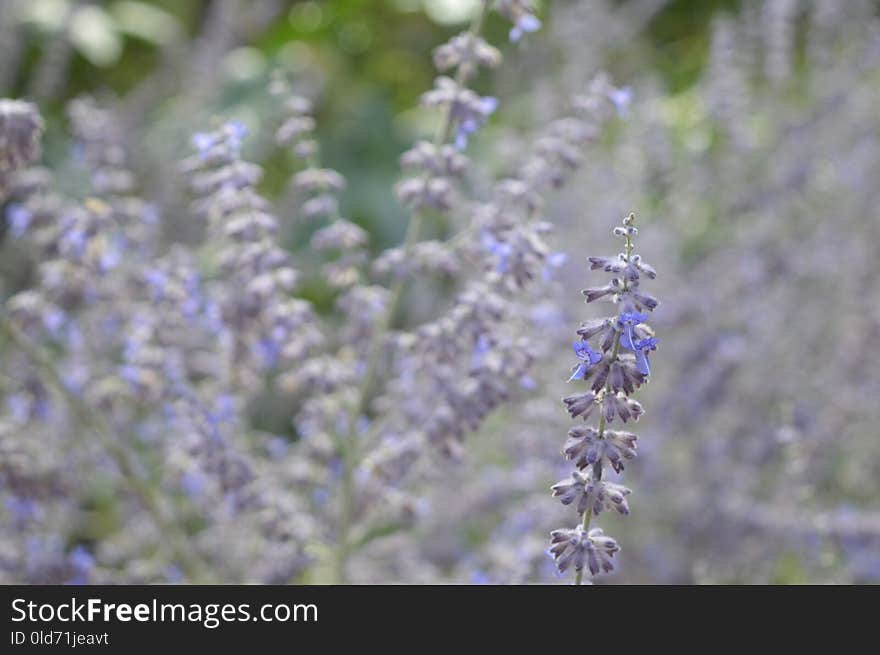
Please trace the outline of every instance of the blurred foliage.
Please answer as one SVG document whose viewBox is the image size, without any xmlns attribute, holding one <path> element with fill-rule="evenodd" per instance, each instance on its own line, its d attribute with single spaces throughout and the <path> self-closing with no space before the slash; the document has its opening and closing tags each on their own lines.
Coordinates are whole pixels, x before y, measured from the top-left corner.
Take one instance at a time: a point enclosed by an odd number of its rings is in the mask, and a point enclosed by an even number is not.
<svg viewBox="0 0 880 655">
<path fill-rule="evenodd" d="M 671 92 L 682 91 L 695 82 L 706 63 L 710 38 L 710 25 L 713 17 L 720 12 L 737 12 L 741 8 L 742 0 L 675 0 L 665 4 L 649 23 L 644 35 L 654 48 L 653 56 L 648 60 L 667 81 Z"/>
<path fill-rule="evenodd" d="M 387 191 L 399 173 L 396 158 L 412 138 L 412 111 L 420 94 L 432 85 L 431 50 L 466 23 L 476 5 L 475 0 L 363 0 L 253 2 L 255 31 L 218 63 L 228 81 L 218 110 L 255 105 L 264 94 L 268 71 L 279 67 L 307 79 L 319 71 L 319 98 L 333 98 L 333 103 L 320 103 L 318 116 L 325 163 L 349 177 L 349 187 L 343 201 L 350 218 L 370 229 L 375 247 L 384 247 L 401 239 L 405 217 Z M 174 48 L 198 38 L 211 16 L 212 0 L 28 0 L 23 6 L 18 32 L 27 45 L 18 73 L 2 94 L 12 96 L 33 95 L 39 66 L 66 38 L 73 50 L 69 68 L 56 93 L 41 103 L 51 129 L 60 129 L 65 103 L 82 93 L 108 93 L 121 97 L 138 89 L 162 63 L 163 51 L 178 57 L 187 50 Z M 638 67 L 648 64 L 661 73 L 672 92 L 685 91 L 703 68 L 708 50 L 710 21 L 717 12 L 739 10 L 738 0 L 675 0 L 663 3 L 646 26 L 643 40 L 653 51 L 636 59 Z M 281 153 L 268 153 L 264 186 L 271 195 L 282 192 L 291 166 Z M 625 78 L 632 58 L 627 58 L 628 43 L 622 45 L 607 67 Z M 505 42 L 507 26 L 495 15 L 486 29 L 492 42 Z M 47 159 L 52 163 L 67 155 L 51 131 L 47 139 Z M 566 0 L 539 3 L 545 16 Z M 620 0 L 619 6 L 639 4 L 641 0 Z M 266 24 L 258 11 L 270 11 Z M 299 243 L 303 235 L 291 235 Z"/>
<path fill-rule="evenodd" d="M 475 2 L 466 0 L 308 0 L 278 3 L 277 15 L 245 52 L 240 52 L 227 65 L 246 77 L 250 70 L 264 66 L 267 59 L 283 60 L 294 70 L 303 70 L 315 62 L 334 71 L 333 91 L 342 91 L 348 99 L 358 98 L 365 87 L 383 91 L 388 104 L 397 111 L 406 110 L 429 84 L 433 74 L 429 54 L 431 49 L 467 22 Z M 156 48 L 197 35 L 213 0 L 30 0 L 25 5 L 22 27 L 29 42 L 28 65 L 21 67 L 17 81 L 6 93 L 26 94 L 29 69 L 61 32 L 67 33 L 77 53 L 60 102 L 101 85 L 121 94 L 135 87 L 156 65 Z M 647 62 L 665 75 L 672 90 L 681 90 L 693 82 L 706 61 L 711 18 L 719 11 L 738 11 L 742 0 L 674 0 L 664 3 L 646 27 L 644 35 L 657 51 Z M 488 32 L 494 40 L 506 30 L 496 17 Z M 543 2 L 545 14 L 553 11 L 553 2 Z M 618 0 L 621 7 L 638 0 Z"/>
</svg>

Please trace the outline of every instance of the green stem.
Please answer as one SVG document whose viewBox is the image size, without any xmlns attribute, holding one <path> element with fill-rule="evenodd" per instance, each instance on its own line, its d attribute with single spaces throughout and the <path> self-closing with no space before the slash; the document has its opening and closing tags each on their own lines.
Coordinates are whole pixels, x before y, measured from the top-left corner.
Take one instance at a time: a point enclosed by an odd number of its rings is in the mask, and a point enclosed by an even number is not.
<svg viewBox="0 0 880 655">
<path fill-rule="evenodd" d="M 339 445 L 342 462 L 341 485 L 341 499 L 335 551 L 335 579 L 338 584 L 348 583 L 348 560 L 351 548 L 349 536 L 354 509 L 354 472 L 359 461 L 357 425 L 359 419 L 366 411 L 377 380 L 382 350 L 405 289 L 405 279 L 401 276 L 395 278 L 390 290 L 388 303 L 371 336 L 367 352 L 366 370 L 350 412 L 347 438 L 340 438 Z M 424 218 L 424 211 L 416 211 L 407 226 L 403 247 L 403 260 L 408 261 L 418 240 Z M 433 143 L 438 148 L 448 142 L 453 125 L 451 106 L 446 108 Z M 483 0 L 481 7 L 470 26 L 469 33 L 475 36 L 479 35 L 491 4 L 489 0 Z M 467 62 L 457 69 L 455 80 L 458 87 L 464 85 L 475 69 Z"/>
<path fill-rule="evenodd" d="M 0 329 L 16 347 L 23 351 L 42 372 L 46 374 L 46 379 L 54 390 L 66 400 L 78 419 L 83 425 L 90 426 L 106 452 L 118 466 L 124 482 L 148 512 L 162 538 L 162 544 L 180 564 L 189 581 L 196 582 L 207 580 L 201 561 L 189 546 L 188 537 L 168 515 L 160 497 L 150 485 L 140 477 L 137 466 L 131 454 L 114 436 L 112 430 L 100 414 L 95 412 L 83 399 L 70 391 L 50 358 L 5 316 L 0 316 Z"/>
</svg>

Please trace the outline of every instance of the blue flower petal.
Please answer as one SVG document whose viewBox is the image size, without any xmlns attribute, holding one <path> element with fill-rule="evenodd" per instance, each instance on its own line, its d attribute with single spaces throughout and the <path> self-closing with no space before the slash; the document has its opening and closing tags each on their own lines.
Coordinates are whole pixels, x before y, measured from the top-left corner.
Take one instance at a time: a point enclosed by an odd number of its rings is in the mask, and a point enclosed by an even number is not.
<svg viewBox="0 0 880 655">
<path fill-rule="evenodd" d="M 530 33 L 538 31 L 542 26 L 541 21 L 535 16 L 531 14 L 523 14 L 517 22 L 517 26 L 524 32 Z"/>
<path fill-rule="evenodd" d="M 585 375 L 589 367 L 589 365 L 585 363 L 580 363 L 576 368 L 574 372 L 568 381 L 572 381 L 578 379 L 582 379 Z"/>
<path fill-rule="evenodd" d="M 621 345 L 628 349 L 633 350 L 637 350 L 636 344 L 634 343 L 633 334 L 633 325 L 629 323 L 624 323 L 624 331 L 621 335 L 620 340 Z"/>
</svg>

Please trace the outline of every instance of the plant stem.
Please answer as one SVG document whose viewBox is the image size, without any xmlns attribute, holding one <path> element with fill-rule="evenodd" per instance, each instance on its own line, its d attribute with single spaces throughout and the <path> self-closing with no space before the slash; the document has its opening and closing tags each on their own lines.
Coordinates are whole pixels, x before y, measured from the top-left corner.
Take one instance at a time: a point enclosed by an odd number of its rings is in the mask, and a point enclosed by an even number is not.
<svg viewBox="0 0 880 655">
<path fill-rule="evenodd" d="M 592 514 L 592 510 L 593 509 L 589 508 L 585 511 L 582 525 L 584 530 L 587 531 L 589 530 L 590 522 Z M 575 580 L 574 584 L 577 586 L 581 586 L 584 574 L 583 568 L 576 572 Z"/>
<path fill-rule="evenodd" d="M 367 352 L 366 369 L 349 415 L 347 438 L 339 438 L 339 446 L 342 462 L 340 511 L 337 529 L 335 555 L 335 579 L 338 584 L 348 583 L 348 560 L 350 553 L 350 531 L 354 508 L 354 472 L 359 461 L 357 425 L 359 418 L 366 412 L 378 373 L 383 347 L 405 290 L 405 280 L 403 276 L 397 276 L 392 284 L 387 305 L 371 336 Z M 424 211 L 417 211 L 412 216 L 405 233 L 403 248 L 403 260 L 408 261 L 418 240 L 424 218 Z M 448 142 L 453 125 L 452 105 L 445 109 L 433 143 L 438 149 Z M 483 0 L 481 7 L 470 25 L 469 34 L 479 36 L 491 3 L 487 0 Z M 464 85 L 475 69 L 465 61 L 457 70 L 455 80 L 457 87 Z"/>
<path fill-rule="evenodd" d="M 606 428 L 606 419 L 603 412 L 600 416 L 598 426 L 598 438 L 603 440 Z M 582 525 L 585 531 L 589 530 L 592 513 L 592 509 L 588 507 L 584 514 Z M 611 365 L 617 360 L 619 353 L 619 339 L 616 339 L 611 358 Z M 575 582 L 574 584 L 578 586 L 582 584 L 583 576 L 583 568 L 576 572 Z M 610 393 L 611 389 L 610 381 L 606 383 L 605 393 Z M 601 468 L 598 470 L 601 472 Z"/>
<path fill-rule="evenodd" d="M 70 391 L 53 363 L 40 347 L 35 344 L 5 316 L 0 316 L 0 328 L 14 345 L 24 352 L 40 370 L 44 372 L 48 381 L 58 394 L 64 397 L 82 424 L 90 426 L 106 452 L 116 464 L 121 472 L 123 481 L 146 509 L 163 540 L 161 545 L 169 549 L 171 554 L 180 564 L 189 581 L 194 582 L 206 581 L 207 577 L 200 559 L 188 545 L 188 536 L 167 513 L 160 497 L 148 482 L 141 479 L 132 455 L 115 437 L 112 430 L 100 414 L 95 412 L 83 399 Z"/>
</svg>

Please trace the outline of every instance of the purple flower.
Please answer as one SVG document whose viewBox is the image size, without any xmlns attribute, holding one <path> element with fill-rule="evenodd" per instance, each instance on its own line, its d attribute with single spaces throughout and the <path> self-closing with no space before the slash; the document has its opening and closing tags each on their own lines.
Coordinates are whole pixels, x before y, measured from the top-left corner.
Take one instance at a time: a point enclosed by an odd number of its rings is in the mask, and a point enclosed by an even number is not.
<svg viewBox="0 0 880 655">
<path fill-rule="evenodd" d="M 119 368 L 119 376 L 135 388 L 140 384 L 140 371 L 136 366 L 130 365 L 124 365 Z"/>
<path fill-rule="evenodd" d="M 491 583 L 491 580 L 488 574 L 485 571 L 479 570 L 472 573 L 471 578 L 471 584 L 478 585 L 486 585 Z"/>
<path fill-rule="evenodd" d="M 222 333 L 225 327 L 223 320 L 221 307 L 218 303 L 207 298 L 204 302 L 204 313 L 205 325 L 208 330 L 214 334 L 218 334 Z"/>
<path fill-rule="evenodd" d="M 572 375 L 568 380 L 583 379 L 590 367 L 598 363 L 602 358 L 601 353 L 593 350 L 586 341 L 575 341 L 573 344 L 574 351 L 581 363 L 576 366 Z"/>
<path fill-rule="evenodd" d="M 142 218 L 145 223 L 149 225 L 157 225 L 160 220 L 160 212 L 158 207 L 153 204 L 146 204 L 143 208 Z"/>
<path fill-rule="evenodd" d="M 485 360 L 486 355 L 490 352 L 492 344 L 485 335 L 481 334 L 477 339 L 474 346 L 471 362 L 471 367 L 476 368 L 482 366 Z"/>
<path fill-rule="evenodd" d="M 74 225 L 72 219 L 65 222 L 64 231 L 60 240 L 60 244 L 63 251 L 69 253 L 75 258 L 80 258 L 84 255 L 88 239 L 86 232 L 79 227 Z"/>
<path fill-rule="evenodd" d="M 7 409 L 15 421 L 20 423 L 24 423 L 28 421 L 31 415 L 31 402 L 28 396 L 22 393 L 9 394 L 6 399 Z"/>
<path fill-rule="evenodd" d="M 112 245 L 100 256 L 99 268 L 102 273 L 106 273 L 115 268 L 122 261 L 122 248 L 118 245 Z"/>
<path fill-rule="evenodd" d="M 214 135 L 206 133 L 195 133 L 191 140 L 192 144 L 198 151 L 201 157 L 205 158 L 210 150 L 216 143 L 217 141 Z"/>
<path fill-rule="evenodd" d="M 6 215 L 11 234 L 15 237 L 20 237 L 26 232 L 33 218 L 33 214 L 24 207 L 18 204 L 9 204 Z"/>
<path fill-rule="evenodd" d="M 621 345 L 631 350 L 635 350 L 633 330 L 634 326 L 638 325 L 644 322 L 648 319 L 648 315 L 638 312 L 622 312 L 618 318 L 619 324 L 623 332 L 620 339 Z"/>
<path fill-rule="evenodd" d="M 67 316 L 64 311 L 54 307 L 48 309 L 42 317 L 44 326 L 53 337 L 58 337 L 67 320 Z"/>
<path fill-rule="evenodd" d="M 216 146 L 223 143 L 234 152 L 239 152 L 247 132 L 247 127 L 241 121 L 235 120 L 231 120 L 224 124 L 221 131 L 209 133 L 197 133 L 192 137 L 191 142 L 198 152 L 201 159 L 206 160 Z"/>
<path fill-rule="evenodd" d="M 533 15 L 528 13 L 523 13 L 516 21 L 509 33 L 509 38 L 511 42 L 518 42 L 525 33 L 532 33 L 538 31 L 542 26 L 541 21 Z"/>
<path fill-rule="evenodd" d="M 202 298 L 200 284 L 200 276 L 196 273 L 189 274 L 184 282 L 184 287 L 186 295 L 181 307 L 182 312 L 187 318 L 192 319 L 196 318 L 202 306 L 203 299 Z"/>
<path fill-rule="evenodd" d="M 62 372 L 62 381 L 66 390 L 76 395 L 80 395 L 88 381 L 89 376 L 89 372 L 87 367 L 81 364 L 71 364 L 66 370 Z"/>
<path fill-rule="evenodd" d="M 320 507 L 326 505 L 330 497 L 330 492 L 325 488 L 316 488 L 312 494 L 312 499 L 315 504 Z"/>
<path fill-rule="evenodd" d="M 496 264 L 496 272 L 501 273 L 506 273 L 509 268 L 509 261 L 510 257 L 513 253 L 513 249 L 510 244 L 497 240 L 492 233 L 488 231 L 483 231 L 481 239 L 483 249 L 487 252 L 496 256 L 498 260 Z"/>
<path fill-rule="evenodd" d="M 146 281 L 150 288 L 153 300 L 154 301 L 159 301 L 163 299 L 166 287 L 169 281 L 166 273 L 159 269 L 151 269 L 145 275 Z"/>
<path fill-rule="evenodd" d="M 204 475 L 197 471 L 188 471 L 180 478 L 180 485 L 185 494 L 192 499 L 199 497 L 204 491 L 207 485 L 207 481 Z"/>
<path fill-rule="evenodd" d="M 645 339 L 634 342 L 634 350 L 636 358 L 637 367 L 640 373 L 644 375 L 650 375 L 650 364 L 646 352 L 656 350 L 659 339 L 654 337 L 650 337 Z"/>
<path fill-rule="evenodd" d="M 460 123 L 456 134 L 455 143 L 457 149 L 461 151 L 465 150 L 467 148 L 469 136 L 475 132 L 479 127 L 477 123 L 474 119 L 466 119 Z"/>
<path fill-rule="evenodd" d="M 282 437 L 273 437 L 266 443 L 266 449 L 271 456 L 276 459 L 281 459 L 287 455 L 289 448 L 289 441 Z"/>
<path fill-rule="evenodd" d="M 271 337 L 264 337 L 255 344 L 254 350 L 263 363 L 264 367 L 269 368 L 273 368 L 279 362 L 282 352 L 281 344 L 275 339 Z"/>
<path fill-rule="evenodd" d="M 229 394 L 222 394 L 216 399 L 215 406 L 215 414 L 219 420 L 227 421 L 233 419 L 235 415 L 235 399 Z"/>
<path fill-rule="evenodd" d="M 240 147 L 247 133 L 247 127 L 240 120 L 232 120 L 228 122 L 224 126 L 229 135 L 231 147 L 236 148 Z"/>
<path fill-rule="evenodd" d="M 487 116 L 493 113 L 497 110 L 499 102 L 497 98 L 492 96 L 486 96 L 481 99 L 480 103 L 483 115 Z"/>
<path fill-rule="evenodd" d="M 487 96 L 480 99 L 479 104 L 479 113 L 463 119 L 459 124 L 455 139 L 455 145 L 458 150 L 464 150 L 467 148 L 469 137 L 476 132 L 489 116 L 496 111 L 498 104 L 497 98 L 491 96 Z"/>
<path fill-rule="evenodd" d="M 648 351 L 655 350 L 660 340 L 654 337 L 650 337 L 643 339 L 635 339 L 633 330 L 634 326 L 642 323 L 647 320 L 648 315 L 637 312 L 623 312 L 619 318 L 619 322 L 623 330 L 620 340 L 621 345 L 635 353 L 637 367 L 638 371 L 644 375 L 650 375 L 650 366 L 647 355 Z"/>
<path fill-rule="evenodd" d="M 94 566 L 95 562 L 93 557 L 83 546 L 76 546 L 69 555 L 69 561 L 74 568 L 81 572 L 86 572 Z"/>
<path fill-rule="evenodd" d="M 37 502 L 32 499 L 19 497 L 14 495 L 9 497 L 5 501 L 5 506 L 18 522 L 26 522 L 40 517 L 42 513 L 41 507 Z"/>
<path fill-rule="evenodd" d="M 567 260 L 567 254 L 563 252 L 555 252 L 557 253 L 552 253 L 546 257 L 543 273 L 545 281 L 550 281 L 553 277 L 554 274 L 557 269 L 564 265 Z"/>
<path fill-rule="evenodd" d="M 631 103 L 633 95 L 632 88 L 627 86 L 617 89 L 618 88 L 611 89 L 608 93 L 608 98 L 615 108 L 620 117 L 624 117 L 627 115 L 629 107 Z"/>
<path fill-rule="evenodd" d="M 82 585 L 88 583 L 88 576 L 95 565 L 94 557 L 83 547 L 78 545 L 68 554 L 68 561 L 73 570 L 73 576 L 66 581 L 67 584 Z"/>
</svg>

